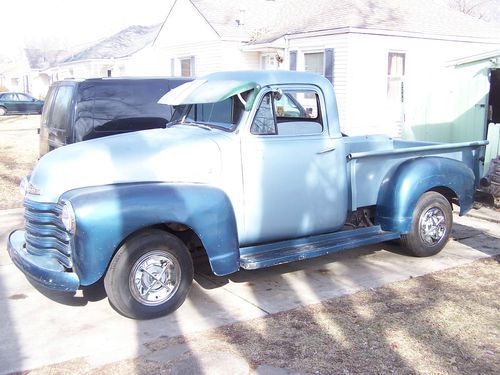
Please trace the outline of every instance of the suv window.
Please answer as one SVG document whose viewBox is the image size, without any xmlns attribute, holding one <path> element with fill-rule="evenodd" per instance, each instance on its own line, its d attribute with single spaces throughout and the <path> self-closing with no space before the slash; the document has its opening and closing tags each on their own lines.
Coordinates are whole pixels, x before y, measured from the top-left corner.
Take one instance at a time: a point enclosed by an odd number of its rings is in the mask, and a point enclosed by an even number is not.
<svg viewBox="0 0 500 375">
<path fill-rule="evenodd" d="M 41 124 L 43 126 L 47 126 L 50 114 L 52 108 L 54 103 L 53 98 L 56 92 L 57 91 L 55 86 L 51 86 L 45 99 L 44 105 L 44 109 L 42 113 Z"/>
<path fill-rule="evenodd" d="M 171 118 L 171 107 L 166 105 L 157 103 L 160 98 L 166 94 L 169 90 L 168 84 L 163 81 L 149 81 L 145 82 L 141 81 L 130 81 L 126 82 L 108 82 L 96 84 L 89 87 L 87 91 L 83 96 L 93 98 L 93 114 L 94 122 L 93 126 L 96 131 L 125 131 L 145 129 L 164 126 Z"/>
<path fill-rule="evenodd" d="M 51 122 L 51 127 L 58 129 L 65 129 L 69 121 L 71 115 L 70 106 L 72 98 L 73 90 L 72 86 L 64 85 L 58 88 L 54 102 L 52 111 Z"/>
</svg>

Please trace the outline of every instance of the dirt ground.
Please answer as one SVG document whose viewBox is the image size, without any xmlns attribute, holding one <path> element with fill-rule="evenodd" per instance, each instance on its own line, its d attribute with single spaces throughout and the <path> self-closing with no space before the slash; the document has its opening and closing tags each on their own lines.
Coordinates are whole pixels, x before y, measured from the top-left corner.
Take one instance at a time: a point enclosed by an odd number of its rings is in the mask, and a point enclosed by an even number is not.
<svg viewBox="0 0 500 375">
<path fill-rule="evenodd" d="M 161 339 L 149 344 L 147 349 L 158 353 L 178 350 L 180 344 L 186 351 L 165 361 L 152 360 L 150 355 L 93 368 L 83 359 L 63 363 L 34 370 L 29 374 L 82 374 L 175 373 L 178 362 L 195 361 L 207 353 L 221 353 L 242 358 L 254 369 L 263 364 L 292 372 L 319 374 L 500 374 L 500 301 L 497 294 L 500 289 L 500 257 L 484 259 L 468 265 L 395 283 L 373 290 L 364 291 L 306 307 L 216 329 L 195 335 Z"/>
<path fill-rule="evenodd" d="M 33 167 L 38 157 L 39 145 L 39 137 L 36 130 L 39 128 L 40 119 L 40 115 L 25 115 L 23 116 L 4 116 L 0 117 L 0 209 L 6 209 L 22 207 L 22 199 L 19 193 L 19 184 L 22 177 L 30 174 Z"/>
</svg>

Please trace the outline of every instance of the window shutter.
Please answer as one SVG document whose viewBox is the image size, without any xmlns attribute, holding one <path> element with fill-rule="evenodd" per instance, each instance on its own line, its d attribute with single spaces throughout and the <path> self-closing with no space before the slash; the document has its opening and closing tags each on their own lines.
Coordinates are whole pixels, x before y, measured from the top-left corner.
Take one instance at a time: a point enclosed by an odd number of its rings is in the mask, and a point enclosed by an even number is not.
<svg viewBox="0 0 500 375">
<path fill-rule="evenodd" d="M 290 61 L 289 64 L 289 69 L 293 71 L 296 71 L 297 69 L 297 52 L 296 50 L 294 51 L 290 51 L 289 54 Z"/>
<path fill-rule="evenodd" d="M 195 56 L 191 56 L 191 60 L 190 63 L 191 61 L 190 67 L 191 77 L 195 77 L 196 73 L 195 66 Z"/>
<path fill-rule="evenodd" d="M 333 85 L 334 69 L 334 49 L 330 48 L 331 49 L 325 49 L 325 71 L 324 75 Z"/>
</svg>

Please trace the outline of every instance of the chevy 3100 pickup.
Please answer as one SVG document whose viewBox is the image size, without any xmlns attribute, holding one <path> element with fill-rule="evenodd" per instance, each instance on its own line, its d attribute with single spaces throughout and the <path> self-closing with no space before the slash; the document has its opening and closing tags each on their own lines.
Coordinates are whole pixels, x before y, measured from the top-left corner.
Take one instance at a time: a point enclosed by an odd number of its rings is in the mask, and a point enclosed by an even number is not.
<svg viewBox="0 0 500 375">
<path fill-rule="evenodd" d="M 442 144 L 404 141 L 382 136 L 346 136 L 341 133 L 333 85 L 321 76 L 304 72 L 265 71 L 216 73 L 180 86 L 159 101 L 176 106 L 175 119 L 165 128 L 118 135 L 65 146 L 42 157 L 29 177 L 23 180 L 26 228 L 10 233 L 7 249 L 13 261 L 31 280 L 48 288 L 70 292 L 103 280 L 110 303 L 123 315 L 138 319 L 159 317 L 177 309 L 185 300 L 193 279 L 193 254 L 205 253 L 214 275 L 228 275 L 242 269 L 256 269 L 327 254 L 351 248 L 397 239 L 410 255 L 430 256 L 439 252 L 448 241 L 452 225 L 452 203 L 460 206 L 460 215 L 465 214 L 473 204 L 485 142 Z"/>
</svg>

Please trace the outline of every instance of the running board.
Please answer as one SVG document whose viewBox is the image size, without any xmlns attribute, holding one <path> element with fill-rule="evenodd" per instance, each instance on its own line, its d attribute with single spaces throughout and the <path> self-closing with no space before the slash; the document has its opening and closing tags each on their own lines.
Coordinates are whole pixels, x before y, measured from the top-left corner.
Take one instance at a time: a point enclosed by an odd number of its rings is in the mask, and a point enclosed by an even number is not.
<svg viewBox="0 0 500 375">
<path fill-rule="evenodd" d="M 361 246 L 373 244 L 396 239 L 400 237 L 398 233 L 383 231 L 378 225 L 359 229 L 348 230 L 290 240 L 276 242 L 259 245 L 240 248 L 240 266 L 245 269 L 255 269 L 268 267 L 289 262 L 321 256 Z"/>
</svg>

